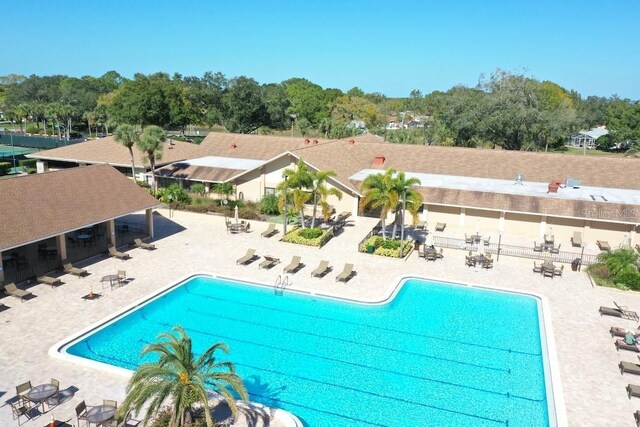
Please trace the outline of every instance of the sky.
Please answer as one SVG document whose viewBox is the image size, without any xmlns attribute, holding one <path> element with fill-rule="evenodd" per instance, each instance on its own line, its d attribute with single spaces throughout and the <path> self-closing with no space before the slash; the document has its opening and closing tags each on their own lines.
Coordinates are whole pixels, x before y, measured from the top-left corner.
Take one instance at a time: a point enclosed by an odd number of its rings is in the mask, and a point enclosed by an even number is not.
<svg viewBox="0 0 640 427">
<path fill-rule="evenodd" d="M 45 1 L 22 0 L 3 3 L 0 48 L 0 74 L 99 76 L 112 69 L 129 78 L 136 73 L 164 72 L 200 76 L 206 71 L 221 72 L 229 78 L 244 75 L 263 83 L 279 82 L 294 77 L 306 78 L 326 88 L 349 89 L 356 86 L 367 92 L 379 92 L 391 97 L 405 97 L 415 88 L 426 94 L 436 90 L 445 91 L 456 85 L 475 86 L 482 75 L 488 76 L 497 69 L 526 74 L 539 80 L 550 80 L 568 89 L 575 89 L 584 97 L 592 95 L 640 100 L 640 1 L 546 0 L 463 1 L 291 0 L 164 1 L 124 0 Z"/>
</svg>

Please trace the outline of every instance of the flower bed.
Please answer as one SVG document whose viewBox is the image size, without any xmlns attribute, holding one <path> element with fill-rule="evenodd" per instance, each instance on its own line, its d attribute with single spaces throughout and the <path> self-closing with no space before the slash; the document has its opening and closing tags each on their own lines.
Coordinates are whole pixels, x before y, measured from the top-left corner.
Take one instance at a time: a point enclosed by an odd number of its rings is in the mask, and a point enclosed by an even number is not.
<svg viewBox="0 0 640 427">
<path fill-rule="evenodd" d="M 284 235 L 283 241 L 303 245 L 321 247 L 329 241 L 334 235 L 329 231 L 318 228 L 298 228 Z"/>
<path fill-rule="evenodd" d="M 359 250 L 361 252 L 372 253 L 375 255 L 398 258 L 401 244 L 401 241 L 397 239 L 388 239 L 384 240 L 381 236 L 372 236 L 360 245 Z M 402 257 L 407 256 L 413 246 L 412 242 L 404 240 L 404 244 Z"/>
</svg>

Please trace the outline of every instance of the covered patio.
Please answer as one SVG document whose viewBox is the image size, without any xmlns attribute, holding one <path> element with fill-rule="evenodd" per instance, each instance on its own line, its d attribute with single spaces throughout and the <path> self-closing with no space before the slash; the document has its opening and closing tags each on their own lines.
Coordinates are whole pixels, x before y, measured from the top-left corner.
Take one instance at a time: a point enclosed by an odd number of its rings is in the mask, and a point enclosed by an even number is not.
<svg viewBox="0 0 640 427">
<path fill-rule="evenodd" d="M 132 182 L 109 165 L 97 165 L 9 179 L 0 181 L 0 193 L 8 201 L 7 208 L 0 211 L 0 254 L 2 261 L 0 268 L 0 283 L 26 281 L 60 268 L 64 259 L 74 262 L 107 252 L 109 246 L 116 247 L 131 244 L 135 238 L 154 237 L 152 209 L 158 205 L 158 201 L 145 190 Z"/>
</svg>

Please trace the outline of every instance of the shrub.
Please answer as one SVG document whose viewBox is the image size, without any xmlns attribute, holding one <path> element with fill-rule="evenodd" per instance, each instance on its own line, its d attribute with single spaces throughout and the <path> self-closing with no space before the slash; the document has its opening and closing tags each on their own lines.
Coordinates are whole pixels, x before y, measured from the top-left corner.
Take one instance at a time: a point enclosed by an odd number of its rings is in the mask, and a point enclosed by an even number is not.
<svg viewBox="0 0 640 427">
<path fill-rule="evenodd" d="M 35 159 L 22 159 L 24 160 L 19 160 L 19 166 L 29 169 L 31 168 L 35 169 L 37 160 Z"/>
<path fill-rule="evenodd" d="M 36 124 L 32 123 L 29 124 L 28 123 L 25 129 L 25 132 L 29 134 L 39 134 L 39 128 Z"/>
<path fill-rule="evenodd" d="M 307 229 L 298 228 L 286 234 L 283 239 L 286 242 L 294 243 L 303 245 L 320 247 L 327 243 L 334 235 L 329 231 L 318 229 L 322 233 L 318 237 L 311 239 L 307 239 L 300 234 Z"/>
<path fill-rule="evenodd" d="M 277 196 L 272 194 L 264 196 L 260 204 L 260 212 L 264 214 L 271 215 L 275 215 L 279 213 L 278 200 Z"/>
<path fill-rule="evenodd" d="M 205 192 L 205 185 L 201 183 L 195 183 L 190 186 L 190 190 L 191 192 L 200 196 L 204 196 Z"/>
<path fill-rule="evenodd" d="M 300 231 L 300 236 L 310 240 L 315 239 L 319 237 L 323 234 L 323 230 L 319 228 L 305 228 Z"/>
<path fill-rule="evenodd" d="M 238 216 L 243 219 L 252 220 L 256 220 L 261 218 L 259 214 L 256 210 L 249 207 L 243 207 L 238 209 Z"/>
<path fill-rule="evenodd" d="M 634 290 L 640 290 L 640 274 L 633 266 L 629 266 L 622 270 L 615 276 L 614 281 L 615 285 L 624 285 L 624 287 Z"/>
<path fill-rule="evenodd" d="M 399 254 L 400 242 L 399 240 L 394 240 L 397 244 L 395 248 L 391 247 L 387 247 L 381 246 L 374 251 L 375 256 L 376 255 L 399 258 Z M 413 244 L 409 241 L 405 241 L 403 250 L 402 257 L 406 256 L 410 251 Z M 387 245 L 390 246 L 392 245 Z"/>
<path fill-rule="evenodd" d="M 0 176 L 6 175 L 9 173 L 9 169 L 12 167 L 12 164 L 8 162 L 0 162 Z"/>
<path fill-rule="evenodd" d="M 159 189 L 156 193 L 156 198 L 157 198 L 164 203 L 190 203 L 190 198 L 187 192 L 178 184 L 172 184 L 168 187 Z"/>
</svg>

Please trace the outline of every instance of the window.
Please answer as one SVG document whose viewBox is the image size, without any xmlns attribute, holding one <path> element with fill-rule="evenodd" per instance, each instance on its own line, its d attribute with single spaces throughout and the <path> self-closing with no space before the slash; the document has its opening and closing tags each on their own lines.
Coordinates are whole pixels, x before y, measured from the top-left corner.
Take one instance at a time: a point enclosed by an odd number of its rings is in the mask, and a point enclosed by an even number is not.
<svg viewBox="0 0 640 427">
<path fill-rule="evenodd" d="M 265 187 L 265 195 L 275 195 L 276 193 L 276 189 L 272 187 Z"/>
</svg>

